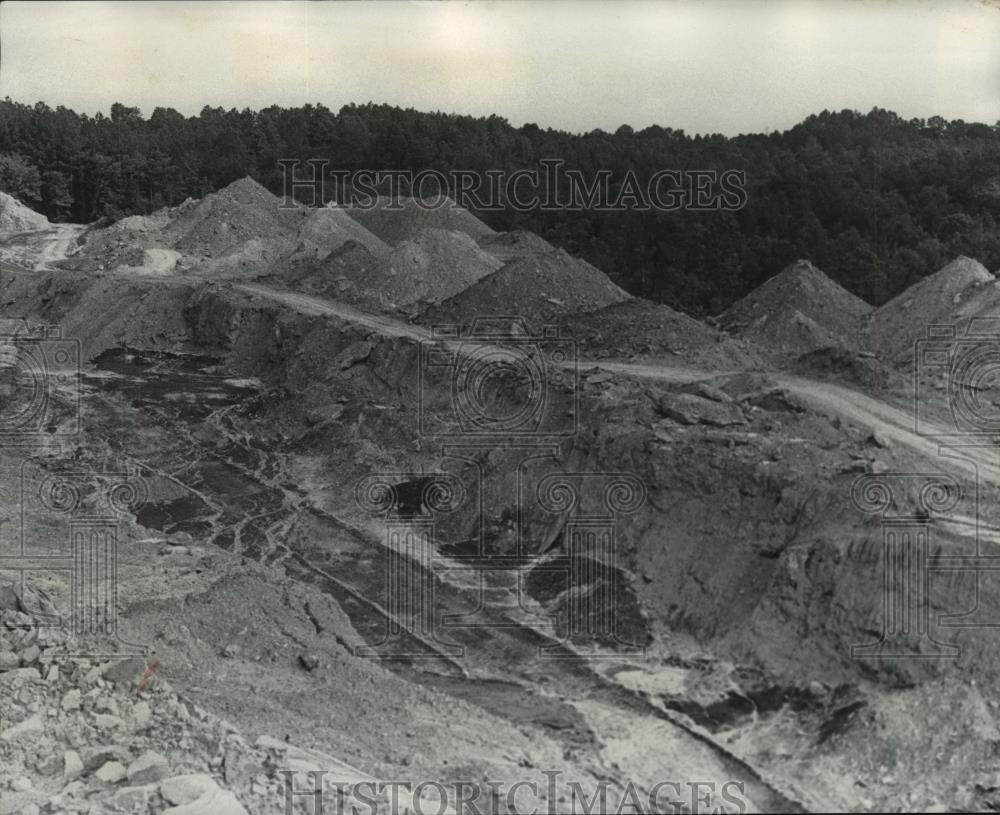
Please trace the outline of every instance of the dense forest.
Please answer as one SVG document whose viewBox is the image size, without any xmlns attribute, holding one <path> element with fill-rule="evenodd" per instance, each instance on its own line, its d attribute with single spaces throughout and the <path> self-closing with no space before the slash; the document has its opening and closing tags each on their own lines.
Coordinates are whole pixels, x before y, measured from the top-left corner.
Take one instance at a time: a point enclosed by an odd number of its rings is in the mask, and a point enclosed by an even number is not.
<svg viewBox="0 0 1000 815">
<path fill-rule="evenodd" d="M 887 110 L 823 112 L 786 131 L 733 137 L 692 135 L 664 126 L 573 134 L 529 124 L 516 128 L 500 117 L 477 118 L 378 105 L 347 105 L 336 113 L 320 105 L 240 111 L 206 107 L 194 118 L 160 107 L 146 118 L 139 109 L 115 103 L 108 114 L 82 115 L 63 107 L 21 104 L 7 99 L 0 103 L 0 187 L 54 219 L 82 222 L 148 212 L 212 191 L 249 174 L 278 194 L 282 192 L 282 159 L 327 159 L 334 169 L 515 171 L 555 157 L 589 177 L 601 169 L 612 170 L 612 186 L 631 171 L 641 180 L 662 169 L 743 170 L 746 174 L 747 205 L 735 211 L 519 211 L 514 208 L 480 214 L 495 229 L 527 228 L 602 268 L 630 292 L 697 314 L 716 313 L 796 258 L 808 258 L 849 289 L 877 305 L 960 253 L 975 257 L 995 271 L 1000 265 L 1000 126 L 934 119 L 906 120 Z"/>
</svg>

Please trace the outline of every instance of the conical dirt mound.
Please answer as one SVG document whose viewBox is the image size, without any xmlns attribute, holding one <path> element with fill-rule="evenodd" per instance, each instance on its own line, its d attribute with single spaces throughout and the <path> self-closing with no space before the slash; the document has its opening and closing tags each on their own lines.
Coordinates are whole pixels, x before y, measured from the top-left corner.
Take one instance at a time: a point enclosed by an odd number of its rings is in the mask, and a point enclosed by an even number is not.
<svg viewBox="0 0 1000 815">
<path fill-rule="evenodd" d="M 695 367 L 717 370 L 742 369 L 760 364 L 762 355 L 752 346 L 694 318 L 663 305 L 638 298 L 634 298 L 596 310 L 557 318 L 556 323 L 561 329 L 561 335 L 577 340 L 581 354 L 590 358 L 615 357 L 644 357 L 668 359 Z"/>
<path fill-rule="evenodd" d="M 389 254 L 391 247 L 352 218 L 344 209 L 335 207 L 326 207 L 315 210 L 306 217 L 299 232 L 299 240 L 311 245 L 326 253 L 337 250 L 350 240 L 364 246 L 374 255 L 379 256 Z"/>
<path fill-rule="evenodd" d="M 267 243 L 273 241 L 293 243 L 307 213 L 304 209 L 289 209 L 281 207 L 282 201 L 251 178 L 246 177 L 231 184 L 219 191 L 208 195 L 170 224 L 164 231 L 165 240 L 172 248 L 194 257 L 218 257 L 235 249 L 241 244 L 252 239 Z"/>
<path fill-rule="evenodd" d="M 871 347 L 878 355 L 891 360 L 912 359 L 916 340 L 926 337 L 929 326 L 956 324 L 956 333 L 962 333 L 969 319 L 976 317 L 1000 317 L 1000 294 L 996 286 L 996 278 L 978 261 L 961 255 L 935 273 L 921 280 L 875 311 L 870 321 L 869 334 Z"/>
<path fill-rule="evenodd" d="M 457 206 L 450 198 L 440 202 L 436 199 L 420 199 L 410 198 L 394 199 L 384 197 L 379 199 L 374 208 L 349 207 L 346 211 L 353 219 L 387 243 L 394 246 L 405 240 L 413 238 L 423 229 L 440 229 L 461 232 L 476 240 L 486 235 L 493 234 L 493 230 L 464 208 Z"/>
<path fill-rule="evenodd" d="M 536 328 L 560 315 L 592 310 L 630 299 L 630 295 L 616 285 L 602 272 L 588 263 L 572 257 L 560 249 L 548 253 L 511 262 L 492 274 L 426 312 L 420 319 L 423 324 L 444 323 L 466 324 L 478 318 L 518 316 L 531 327 Z"/>
<path fill-rule="evenodd" d="M 757 288 L 721 315 L 720 323 L 731 332 L 772 351 L 797 355 L 833 344 L 851 348 L 860 348 L 865 323 L 872 310 L 871 306 L 842 287 L 807 260 L 798 260 Z"/>
<path fill-rule="evenodd" d="M 465 233 L 436 229 L 424 229 L 385 253 L 375 255 L 368 246 L 352 239 L 322 258 L 305 265 L 293 264 L 289 280 L 304 289 L 378 310 L 406 309 L 421 304 L 436 303 L 467 288 L 499 268 L 500 263 L 482 249 Z"/>
</svg>

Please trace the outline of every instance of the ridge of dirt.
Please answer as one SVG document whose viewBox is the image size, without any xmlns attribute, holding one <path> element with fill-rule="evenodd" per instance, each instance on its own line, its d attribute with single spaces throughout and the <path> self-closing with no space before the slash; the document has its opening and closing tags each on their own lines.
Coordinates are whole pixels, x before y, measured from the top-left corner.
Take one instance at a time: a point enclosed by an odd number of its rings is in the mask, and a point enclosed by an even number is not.
<svg viewBox="0 0 1000 815">
<path fill-rule="evenodd" d="M 379 256 L 386 255 L 391 251 L 391 247 L 351 217 L 345 209 L 329 206 L 317 209 L 307 216 L 300 229 L 298 238 L 308 246 L 326 253 L 338 250 L 349 241 L 353 241 L 363 246 L 374 255 Z"/>
<path fill-rule="evenodd" d="M 421 230 L 381 255 L 373 254 L 369 247 L 355 241 L 349 241 L 317 261 L 302 260 L 288 272 L 277 274 L 303 290 L 379 311 L 413 308 L 419 304 L 436 303 L 464 290 L 500 267 L 500 262 L 485 252 L 467 235 L 461 232 L 430 228 Z"/>
<path fill-rule="evenodd" d="M 460 207 L 450 198 L 395 198 L 380 197 L 373 207 L 354 206 L 345 208 L 349 216 L 387 243 L 394 246 L 425 229 L 441 229 L 462 232 L 475 240 L 495 233 L 492 229 L 469 212 L 466 208 Z"/>
<path fill-rule="evenodd" d="M 196 201 L 189 199 L 176 207 L 162 209 L 148 216 L 131 216 L 103 229 L 90 229 L 85 234 L 81 251 L 62 264 L 66 268 L 88 271 L 115 270 L 147 275 L 163 274 L 165 269 L 187 271 L 197 268 L 202 274 L 218 276 L 257 277 L 292 253 L 298 243 L 297 236 L 308 213 L 302 208 L 283 208 L 281 200 L 248 176 Z M 318 238 L 324 231 L 317 227 L 311 234 Z"/>
<path fill-rule="evenodd" d="M 724 312 L 718 319 L 727 330 L 780 354 L 798 354 L 832 345 L 843 345 L 850 348 L 860 347 L 864 323 L 873 310 L 871 306 L 842 287 L 807 260 L 799 260 L 784 269 Z"/>
<path fill-rule="evenodd" d="M 498 270 L 425 312 L 417 319 L 421 324 L 446 323 L 468 324 L 477 319 L 495 317 L 517 317 L 529 326 L 536 327 L 559 316 L 593 310 L 628 300 L 632 297 L 612 282 L 604 273 L 585 261 L 573 257 L 560 249 L 554 251 L 509 262 Z"/>
<path fill-rule="evenodd" d="M 123 218 L 112 224 L 110 228 L 119 230 L 135 232 L 148 232 L 162 230 L 180 216 L 187 212 L 198 203 L 197 200 L 189 197 L 179 205 L 171 207 L 164 207 L 148 215 L 134 215 Z"/>
<path fill-rule="evenodd" d="M 525 230 L 514 230 L 514 231 L 483 235 L 477 240 L 480 246 L 503 263 L 556 250 L 554 246 L 536 234 Z"/>
</svg>

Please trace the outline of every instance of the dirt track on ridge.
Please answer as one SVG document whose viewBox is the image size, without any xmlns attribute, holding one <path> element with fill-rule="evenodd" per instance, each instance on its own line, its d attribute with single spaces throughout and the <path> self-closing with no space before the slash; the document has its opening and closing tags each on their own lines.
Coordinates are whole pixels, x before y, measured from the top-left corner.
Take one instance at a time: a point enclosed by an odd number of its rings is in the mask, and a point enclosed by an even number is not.
<svg viewBox="0 0 1000 815">
<path fill-rule="evenodd" d="M 968 476 L 978 474 L 981 479 L 1000 486 L 1000 462 L 990 449 L 964 448 L 955 456 L 942 455 L 941 445 L 933 438 L 915 432 L 913 415 L 905 410 L 877 400 L 854 390 L 838 385 L 775 372 L 772 376 L 778 384 L 816 412 L 849 420 L 872 431 L 876 431 L 934 463 L 935 468 L 957 470 Z M 342 304 L 312 296 L 279 290 L 260 285 L 245 284 L 237 287 L 247 292 L 279 301 L 310 314 L 329 314 L 370 328 L 386 336 L 410 338 L 417 342 L 432 339 L 427 329 L 382 316 L 372 315 Z M 635 363 L 579 360 L 579 367 L 595 367 L 629 376 L 673 382 L 685 382 L 723 375 L 727 372 L 701 370 L 654 363 Z M 942 426 L 940 433 L 944 437 L 949 431 Z"/>
</svg>

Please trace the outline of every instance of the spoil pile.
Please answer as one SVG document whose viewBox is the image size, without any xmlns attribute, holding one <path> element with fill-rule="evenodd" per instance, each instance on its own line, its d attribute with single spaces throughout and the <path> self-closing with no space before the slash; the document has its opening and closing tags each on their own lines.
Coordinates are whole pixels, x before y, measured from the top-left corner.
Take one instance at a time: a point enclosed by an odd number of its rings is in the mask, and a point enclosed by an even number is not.
<svg viewBox="0 0 1000 815">
<path fill-rule="evenodd" d="M 317 253 L 329 253 L 341 248 L 349 241 L 353 241 L 363 246 L 374 255 L 379 256 L 388 254 L 391 247 L 352 218 L 344 209 L 336 207 L 325 207 L 316 210 L 308 215 L 302 225 L 298 237 L 308 250 L 315 247 Z"/>
<path fill-rule="evenodd" d="M 861 346 L 865 322 L 872 311 L 872 307 L 833 281 L 807 260 L 800 260 L 790 265 L 735 304 L 720 316 L 719 321 L 728 331 L 781 355 L 798 355 L 821 347 L 838 346 L 857 348 Z"/>
<path fill-rule="evenodd" d="M 375 310 L 409 309 L 421 304 L 433 304 L 462 291 L 499 268 L 501 263 L 483 251 L 467 234 L 441 229 L 423 229 L 383 255 L 376 255 L 367 246 L 351 240 L 318 261 L 301 261 L 290 265 L 283 278 L 300 289 Z"/>
<path fill-rule="evenodd" d="M 671 355 L 692 366 L 716 370 L 751 367 L 761 363 L 761 354 L 752 346 L 698 320 L 665 306 L 639 298 L 635 298 L 592 311 L 565 316 L 557 320 L 562 335 L 577 340 L 581 353 L 597 358 L 628 356 L 651 357 Z"/>
<path fill-rule="evenodd" d="M 519 317 L 530 326 L 537 328 L 559 316 L 592 310 L 629 300 L 631 296 L 613 283 L 603 272 L 586 262 L 572 257 L 561 249 L 511 262 L 421 315 L 419 322 L 424 324 L 441 323 L 455 323 L 466 324 L 478 318 L 501 316 Z"/>
<path fill-rule="evenodd" d="M 369 286 L 368 282 L 376 270 L 379 259 L 364 246 L 351 239 L 337 249 L 320 258 L 296 257 L 283 269 L 282 278 L 285 284 L 297 290 L 327 298 L 357 305 L 369 305 L 374 299 L 363 296 Z"/>
<path fill-rule="evenodd" d="M 50 223 L 45 216 L 29 208 L 7 193 L 0 192 L 0 231 L 7 232 L 22 232 L 50 228 Z"/>
<path fill-rule="evenodd" d="M 544 253 L 554 251 L 554 247 L 538 235 L 527 231 L 517 230 L 515 231 L 485 235 L 479 238 L 478 243 L 485 250 L 503 263 Z"/>
<path fill-rule="evenodd" d="M 251 178 L 246 177 L 231 184 L 219 191 L 208 195 L 179 216 L 162 231 L 168 246 L 192 257 L 217 258 L 242 247 L 247 241 L 255 240 L 263 244 L 273 243 L 290 247 L 308 211 L 300 208 L 283 208 L 281 200 Z"/>
<path fill-rule="evenodd" d="M 912 360 L 916 340 L 926 337 L 929 326 L 956 324 L 956 334 L 963 334 L 968 320 L 973 317 L 999 317 L 1000 296 L 994 276 L 978 261 L 960 256 L 935 273 L 921 280 L 876 310 L 871 317 L 869 328 L 869 341 L 872 348 L 878 355 L 888 360 L 899 361 Z"/>
<path fill-rule="evenodd" d="M 346 210 L 352 218 L 388 244 L 395 245 L 414 237 L 421 231 L 427 229 L 441 229 L 465 233 L 475 240 L 493 234 L 493 230 L 465 209 L 450 199 L 427 198 L 423 199 L 381 197 L 374 207 L 350 207 Z"/>
<path fill-rule="evenodd" d="M 294 252 L 299 243 L 298 234 L 307 219 L 308 210 L 283 208 L 280 200 L 248 176 L 196 202 L 190 198 L 177 207 L 162 209 L 148 216 L 129 216 L 107 228 L 90 231 L 81 250 L 67 266 L 84 270 L 114 269 L 133 274 L 164 274 L 197 267 L 200 272 L 214 276 L 256 277 L 279 265 Z M 332 241 L 331 230 L 325 228 L 320 218 L 307 231 L 310 239 Z"/>
</svg>

